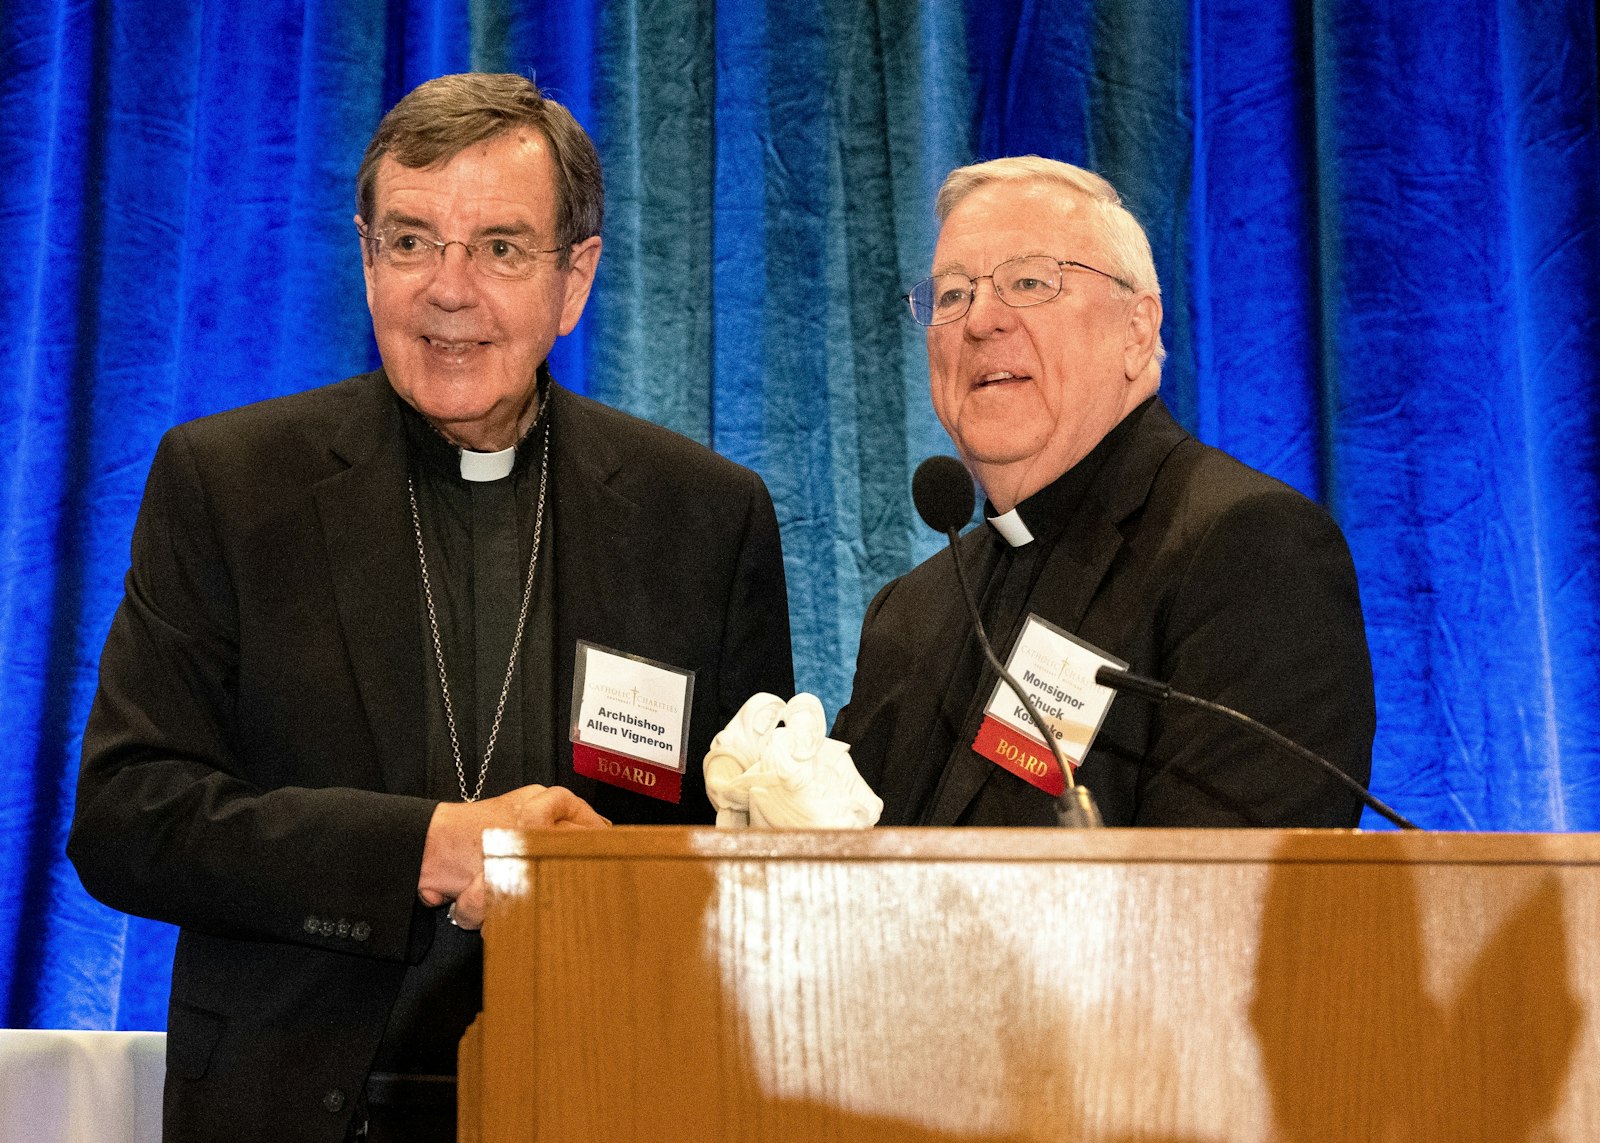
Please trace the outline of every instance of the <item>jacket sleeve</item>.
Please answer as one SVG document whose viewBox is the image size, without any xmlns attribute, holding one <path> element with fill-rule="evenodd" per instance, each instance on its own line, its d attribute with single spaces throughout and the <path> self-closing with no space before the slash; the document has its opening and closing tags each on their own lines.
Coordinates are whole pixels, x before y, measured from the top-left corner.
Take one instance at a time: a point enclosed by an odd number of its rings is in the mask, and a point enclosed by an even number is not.
<svg viewBox="0 0 1600 1143">
<path fill-rule="evenodd" d="M 134 533 L 131 569 L 101 658 L 99 687 L 85 730 L 77 802 L 67 851 L 88 890 L 108 906 L 216 935 L 294 942 L 397 961 L 420 957 L 430 927 L 415 893 L 423 845 L 434 802 L 345 785 L 282 782 L 285 769 L 264 764 L 240 749 L 235 715 L 240 699 L 239 609 L 216 514 L 241 507 L 211 503 L 195 452 L 182 426 L 165 437 L 153 465 Z M 342 774 L 330 758 L 326 771 L 336 780 Z"/>
</svg>

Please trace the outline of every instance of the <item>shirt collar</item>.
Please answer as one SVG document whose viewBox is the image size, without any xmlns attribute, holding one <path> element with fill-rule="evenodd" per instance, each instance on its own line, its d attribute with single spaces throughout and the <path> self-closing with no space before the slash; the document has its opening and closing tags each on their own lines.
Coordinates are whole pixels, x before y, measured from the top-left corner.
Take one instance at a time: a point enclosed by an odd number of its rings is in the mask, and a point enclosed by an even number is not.
<svg viewBox="0 0 1600 1143">
<path fill-rule="evenodd" d="M 987 521 L 1011 547 L 1021 547 L 1033 541 L 1034 537 L 1016 507 L 1010 511 L 998 516 L 988 516 Z"/>
<path fill-rule="evenodd" d="M 519 448 L 514 445 L 506 449 L 495 452 L 479 452 L 462 448 L 458 449 L 459 457 L 459 473 L 463 479 L 472 482 L 490 482 L 504 478 L 512 472 Z"/>
</svg>

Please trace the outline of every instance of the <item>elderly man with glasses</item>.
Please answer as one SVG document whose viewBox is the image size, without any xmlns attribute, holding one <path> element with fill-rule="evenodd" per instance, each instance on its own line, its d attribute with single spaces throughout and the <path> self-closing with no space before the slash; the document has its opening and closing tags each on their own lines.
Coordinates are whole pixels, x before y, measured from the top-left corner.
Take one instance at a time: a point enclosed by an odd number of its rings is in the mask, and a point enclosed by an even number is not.
<svg viewBox="0 0 1600 1143">
<path fill-rule="evenodd" d="M 695 443 L 567 392 L 549 376 L 545 355 L 579 321 L 601 257 L 602 177 L 593 144 L 567 111 L 518 75 L 461 75 L 423 84 L 384 117 L 358 171 L 356 224 L 381 371 L 173 428 L 157 454 L 136 528 L 126 595 L 104 649 L 99 690 L 88 725 L 70 853 L 89 891 L 117 908 L 181 925 L 172 979 L 165 1109 L 165 1140 L 453 1140 L 456 1043 L 480 1004 L 483 829 L 713 821 L 698 765 L 712 738 L 754 691 L 792 692 L 786 596 L 775 514 L 762 480 Z"/>
<path fill-rule="evenodd" d="M 1182 691 L 1233 707 L 1322 754 L 1364 784 L 1375 726 L 1373 686 L 1354 569 L 1342 534 L 1326 513 L 1296 492 L 1194 439 L 1175 422 L 1159 397 L 1162 302 L 1147 237 L 1104 178 L 1064 163 L 1026 156 L 956 169 L 938 194 L 939 234 L 932 271 L 908 296 L 912 317 L 926 329 L 933 408 L 986 497 L 988 520 L 958 541 L 987 628 L 1002 660 L 1033 630 L 1059 633 Z M 861 773 L 885 801 L 884 825 L 1051 825 L 1058 819 L 1050 784 L 1006 762 L 982 737 L 996 680 L 974 642 L 949 551 L 885 586 L 866 613 L 852 697 L 832 732 L 849 743 Z M 1128 695 L 1115 700 L 1075 772 L 1110 826 L 1354 826 L 1361 810 L 1356 797 L 1292 757 L 1203 711 L 1152 707 Z"/>
</svg>

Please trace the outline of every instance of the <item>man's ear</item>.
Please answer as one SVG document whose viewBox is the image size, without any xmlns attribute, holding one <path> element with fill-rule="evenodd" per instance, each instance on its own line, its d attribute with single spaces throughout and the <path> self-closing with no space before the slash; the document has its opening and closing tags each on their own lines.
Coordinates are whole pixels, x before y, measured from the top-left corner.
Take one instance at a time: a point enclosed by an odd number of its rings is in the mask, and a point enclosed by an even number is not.
<svg viewBox="0 0 1600 1143">
<path fill-rule="evenodd" d="M 565 277 L 565 292 L 559 334 L 564 336 L 572 331 L 580 318 L 592 288 L 602 247 L 602 239 L 597 235 L 573 244 L 569 254 L 569 265 Z"/>
<path fill-rule="evenodd" d="M 1137 295 L 1128 308 L 1124 349 L 1124 365 L 1125 379 L 1130 383 L 1143 376 L 1155 352 L 1163 315 L 1161 302 L 1153 292 L 1145 291 Z"/>
</svg>

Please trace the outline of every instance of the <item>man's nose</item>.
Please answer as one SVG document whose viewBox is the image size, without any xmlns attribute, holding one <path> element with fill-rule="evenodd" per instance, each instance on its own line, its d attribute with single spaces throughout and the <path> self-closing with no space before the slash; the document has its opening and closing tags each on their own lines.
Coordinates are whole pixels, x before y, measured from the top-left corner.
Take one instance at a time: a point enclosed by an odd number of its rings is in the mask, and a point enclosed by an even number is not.
<svg viewBox="0 0 1600 1143">
<path fill-rule="evenodd" d="M 1010 327 L 1014 319 L 1013 307 L 1006 305 L 1000 297 L 991 275 L 977 280 L 974 285 L 973 294 L 965 320 L 966 331 L 970 336 L 981 337 Z"/>
<path fill-rule="evenodd" d="M 439 262 L 434 269 L 426 291 L 427 299 L 444 309 L 466 308 L 475 302 L 478 290 L 478 275 L 471 263 L 470 252 L 462 242 L 450 242 L 441 250 Z"/>
</svg>

